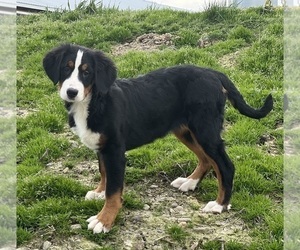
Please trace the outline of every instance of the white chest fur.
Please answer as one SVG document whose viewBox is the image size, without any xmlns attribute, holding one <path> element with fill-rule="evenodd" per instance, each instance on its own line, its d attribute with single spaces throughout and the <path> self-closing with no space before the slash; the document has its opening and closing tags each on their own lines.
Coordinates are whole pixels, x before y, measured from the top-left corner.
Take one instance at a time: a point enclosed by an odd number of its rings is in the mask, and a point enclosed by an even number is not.
<svg viewBox="0 0 300 250">
<path fill-rule="evenodd" d="M 90 99 L 88 96 L 84 101 L 76 103 L 73 104 L 70 110 L 70 113 L 73 114 L 73 117 L 76 125 L 73 130 L 79 137 L 82 143 L 86 145 L 89 148 L 93 150 L 98 150 L 100 141 L 101 135 L 100 133 L 93 132 L 87 127 L 88 107 Z"/>
</svg>

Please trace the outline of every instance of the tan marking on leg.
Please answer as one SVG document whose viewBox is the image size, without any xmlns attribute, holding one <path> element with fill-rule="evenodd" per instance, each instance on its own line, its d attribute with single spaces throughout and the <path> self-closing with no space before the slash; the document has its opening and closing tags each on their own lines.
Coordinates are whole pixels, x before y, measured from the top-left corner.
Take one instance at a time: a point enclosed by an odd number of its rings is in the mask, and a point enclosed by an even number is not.
<svg viewBox="0 0 300 250">
<path fill-rule="evenodd" d="M 226 205 L 228 204 L 223 204 L 225 195 L 225 190 L 224 192 L 222 178 L 220 173 L 219 168 L 215 162 L 211 158 L 213 168 L 216 174 L 218 181 L 218 195 L 216 200 L 218 204 L 222 205 Z"/>
<path fill-rule="evenodd" d="M 201 181 L 209 171 L 211 167 L 209 163 L 207 162 L 201 162 L 203 163 L 199 163 L 198 165 L 190 176 L 186 177 L 188 178 L 193 179 L 199 179 Z"/>
<path fill-rule="evenodd" d="M 98 164 L 100 165 L 99 168 L 100 173 L 101 177 L 100 181 L 98 186 L 94 191 L 99 193 L 103 191 L 105 191 L 106 187 L 106 175 L 105 166 L 103 160 L 99 160 L 100 163 Z"/>
<path fill-rule="evenodd" d="M 106 228 L 110 230 L 115 220 L 118 213 L 122 206 L 122 192 L 121 190 L 116 193 L 106 198 L 104 206 L 100 212 L 98 213 L 97 218 L 103 225 Z"/>
<path fill-rule="evenodd" d="M 193 152 L 194 152 L 198 159 L 199 163 L 197 167 L 196 167 L 194 171 L 188 178 L 193 179 L 197 179 L 202 180 L 206 174 L 207 174 L 211 167 L 210 163 L 208 160 L 207 156 L 200 145 L 197 142 L 193 134 L 187 127 L 183 126 L 181 128 L 175 131 L 174 132 L 175 136 L 186 146 Z M 190 133 L 192 141 L 193 142 L 188 141 L 184 136 L 185 133 Z"/>
<path fill-rule="evenodd" d="M 188 178 L 202 180 L 206 174 L 207 174 L 211 167 L 212 167 L 215 172 L 217 176 L 218 182 L 218 193 L 217 200 L 218 204 L 225 205 L 227 204 L 223 204 L 223 203 L 225 195 L 225 190 L 224 192 L 222 178 L 220 173 L 219 168 L 213 159 L 206 154 L 201 146 L 196 139 L 193 133 L 185 126 L 183 126 L 178 129 L 174 131 L 175 136 L 193 152 L 195 153 L 198 158 L 199 162 L 198 166 L 196 167 L 194 171 Z M 189 132 L 193 141 L 193 142 L 188 141 L 184 136 L 184 134 L 188 132 Z"/>
</svg>

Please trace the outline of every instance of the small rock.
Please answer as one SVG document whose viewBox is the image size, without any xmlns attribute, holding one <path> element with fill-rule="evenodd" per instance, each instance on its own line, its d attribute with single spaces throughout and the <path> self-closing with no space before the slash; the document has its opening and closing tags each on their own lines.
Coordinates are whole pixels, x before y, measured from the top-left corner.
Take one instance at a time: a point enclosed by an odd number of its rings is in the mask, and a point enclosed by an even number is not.
<svg viewBox="0 0 300 250">
<path fill-rule="evenodd" d="M 178 226 L 179 225 L 181 227 L 186 227 L 187 223 L 187 222 L 182 221 L 184 222 L 179 222 Z"/>
<path fill-rule="evenodd" d="M 179 206 L 178 205 L 176 202 L 174 202 L 171 204 L 171 208 L 175 208 Z"/>
<path fill-rule="evenodd" d="M 69 169 L 67 166 L 66 168 L 64 168 L 62 172 L 65 173 L 66 173 L 70 170 Z"/>
<path fill-rule="evenodd" d="M 192 230 L 198 233 L 205 234 L 207 235 L 213 233 L 214 231 L 215 230 L 209 227 L 196 227 Z"/>
<path fill-rule="evenodd" d="M 141 216 L 137 215 L 133 217 L 132 220 L 132 221 L 137 222 L 142 222 L 143 220 Z"/>
<path fill-rule="evenodd" d="M 193 242 L 190 248 L 192 250 L 194 250 L 198 248 L 199 244 L 199 242 Z"/>
<path fill-rule="evenodd" d="M 131 240 L 126 240 L 124 243 L 125 250 L 126 249 L 132 249 L 133 245 Z"/>
<path fill-rule="evenodd" d="M 149 210 L 150 208 L 151 207 L 147 204 L 145 204 L 143 208 L 145 210 Z"/>
<path fill-rule="evenodd" d="M 76 230 L 80 230 L 82 228 L 80 224 L 73 224 L 75 225 L 71 225 L 71 227 L 70 227 L 72 231 Z"/>
<path fill-rule="evenodd" d="M 178 206 L 174 209 L 178 212 L 183 211 L 185 209 L 181 206 Z"/>
<path fill-rule="evenodd" d="M 151 248 L 154 250 L 163 250 L 164 248 L 163 247 L 159 245 L 156 245 Z"/>
<path fill-rule="evenodd" d="M 41 249 L 46 250 L 47 250 L 51 247 L 52 243 L 48 241 L 45 241 L 43 244 L 43 248 Z"/>
<path fill-rule="evenodd" d="M 70 249 L 99 249 L 100 247 L 99 245 L 91 241 L 87 240 L 83 238 L 82 237 L 78 243 L 77 242 L 78 246 L 77 244 L 78 247 L 74 248 L 67 248 Z M 60 250 L 62 249 L 61 247 Z"/>
<path fill-rule="evenodd" d="M 191 222 L 191 218 L 178 218 L 178 222 Z"/>
</svg>

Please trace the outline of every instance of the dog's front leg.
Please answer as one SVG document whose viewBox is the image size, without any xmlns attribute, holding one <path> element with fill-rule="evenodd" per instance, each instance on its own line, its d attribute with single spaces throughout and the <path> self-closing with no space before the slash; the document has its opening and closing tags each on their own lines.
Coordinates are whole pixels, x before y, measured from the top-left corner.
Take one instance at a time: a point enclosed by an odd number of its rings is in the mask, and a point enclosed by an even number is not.
<svg viewBox="0 0 300 250">
<path fill-rule="evenodd" d="M 105 199 L 106 178 L 106 173 L 104 161 L 101 152 L 98 152 L 97 154 L 98 158 L 99 170 L 101 176 L 100 181 L 97 188 L 94 190 L 88 191 L 85 197 L 86 200 L 99 199 Z"/>
<path fill-rule="evenodd" d="M 124 179 L 125 167 L 125 151 L 124 147 L 116 145 L 106 145 L 106 146 L 101 153 L 105 168 L 106 172 L 106 187 L 105 196 L 106 198 L 105 203 L 101 211 L 97 215 L 90 217 L 87 221 L 89 222 L 88 227 L 89 230 L 93 230 L 94 233 L 109 232 L 122 205 L 122 195 Z"/>
</svg>

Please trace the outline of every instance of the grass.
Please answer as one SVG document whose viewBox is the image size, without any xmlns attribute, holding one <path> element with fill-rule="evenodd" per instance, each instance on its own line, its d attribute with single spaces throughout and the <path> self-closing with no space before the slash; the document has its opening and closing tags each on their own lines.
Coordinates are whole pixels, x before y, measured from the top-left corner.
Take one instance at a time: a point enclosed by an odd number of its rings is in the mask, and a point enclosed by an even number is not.
<svg viewBox="0 0 300 250">
<path fill-rule="evenodd" d="M 202 243 L 202 249 L 220 249 L 224 243 L 227 249 L 282 249 L 283 229 L 282 187 L 283 173 L 283 138 L 281 126 L 283 122 L 282 98 L 283 92 L 283 29 L 282 24 L 283 12 L 279 9 L 265 11 L 261 8 L 252 8 L 244 10 L 212 6 L 202 13 L 189 13 L 180 11 L 162 10 L 124 11 L 86 4 L 73 11 L 55 12 L 29 16 L 19 16 L 17 20 L 18 34 L 17 56 L 18 55 L 17 67 L 19 71 L 17 78 L 17 106 L 30 112 L 27 116 L 18 118 L 17 124 L 18 150 L 18 186 L 17 190 L 18 200 L 17 218 L 18 232 L 18 245 L 25 245 L 29 242 L 36 239 L 36 235 L 44 235 L 43 239 L 62 239 L 75 234 L 69 230 L 71 224 L 80 224 L 83 228 L 75 232 L 103 246 L 117 240 L 122 231 L 122 225 L 128 212 L 143 209 L 145 189 L 142 185 L 136 190 L 129 190 L 124 196 L 124 206 L 111 233 L 107 235 L 94 235 L 86 229 L 86 216 L 92 215 L 102 207 L 103 202 L 91 201 L 84 201 L 83 197 L 90 187 L 75 179 L 71 179 L 63 175 L 54 175 L 47 167 L 49 163 L 62 161 L 64 167 L 72 171 L 79 163 L 96 161 L 94 153 L 81 145 L 75 137 L 66 136 L 66 112 L 54 86 L 50 82 L 43 71 L 41 61 L 46 52 L 60 43 L 70 42 L 102 50 L 111 55 L 117 64 L 119 77 L 133 77 L 157 68 L 179 64 L 195 64 L 223 71 L 233 80 L 249 104 L 255 107 L 261 106 L 264 98 L 271 92 L 275 99 L 274 111 L 266 118 L 258 122 L 242 116 L 229 104 L 226 109 L 224 138 L 226 142 L 228 152 L 236 166 L 235 186 L 232 200 L 233 210 L 249 229 L 252 241 L 248 243 L 238 239 L 221 242 L 217 240 L 209 240 Z M 127 153 L 126 186 L 136 185 L 145 179 L 160 180 L 162 175 L 171 180 L 179 176 L 187 176 L 197 164 L 196 157 L 172 136 L 168 137 Z M 113 45 L 133 41 L 137 36 L 152 32 L 162 34 L 167 32 L 174 35 L 174 49 L 165 47 L 153 52 L 134 51 L 118 56 L 112 56 Z M 209 175 L 201 184 L 193 195 L 201 202 L 206 202 L 216 197 L 217 184 L 213 176 Z M 191 237 L 188 230 L 172 224 L 165 227 L 165 233 L 178 245 Z M 213 41 L 211 45 L 200 49 L 197 45 L 198 39 L 204 34 L 208 35 Z M 225 56 L 236 54 L 235 63 L 232 67 L 222 63 Z M 269 136 L 276 150 L 274 154 L 268 144 L 261 141 L 263 136 Z"/>
<path fill-rule="evenodd" d="M 188 236 L 189 234 L 186 232 L 185 232 L 183 228 L 177 225 L 172 225 L 168 227 L 167 226 L 166 232 L 170 235 L 171 239 L 179 242 L 183 242 Z"/>
</svg>

